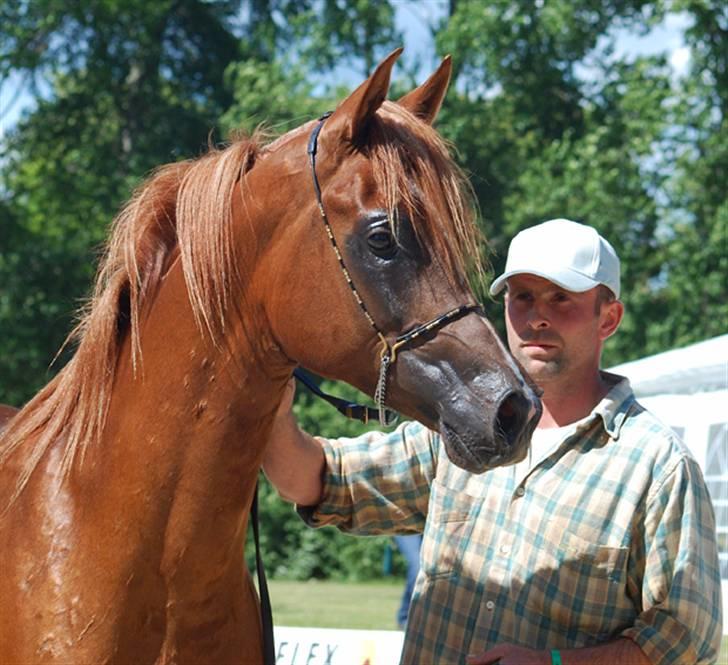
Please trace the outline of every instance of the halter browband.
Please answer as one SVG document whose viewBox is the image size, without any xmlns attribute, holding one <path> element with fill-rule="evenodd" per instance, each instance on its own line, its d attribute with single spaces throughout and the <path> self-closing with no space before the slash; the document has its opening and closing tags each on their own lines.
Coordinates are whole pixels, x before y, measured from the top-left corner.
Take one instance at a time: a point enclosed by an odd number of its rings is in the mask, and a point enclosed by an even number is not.
<svg viewBox="0 0 728 665">
<path fill-rule="evenodd" d="M 379 421 L 382 426 L 391 425 L 396 419 L 396 414 L 385 407 L 388 368 L 396 361 L 398 351 L 411 343 L 424 334 L 435 331 L 473 311 L 480 310 L 480 304 L 462 305 L 431 320 L 397 337 L 391 346 L 369 312 L 358 291 L 345 264 L 323 205 L 321 190 L 316 171 L 316 157 L 318 137 L 325 121 L 332 113 L 328 112 L 320 117 L 310 136 L 307 151 L 310 161 L 312 177 L 316 199 L 322 221 L 343 274 L 355 299 L 381 343 L 379 377 L 374 396 L 374 400 L 378 409 Z"/>
</svg>

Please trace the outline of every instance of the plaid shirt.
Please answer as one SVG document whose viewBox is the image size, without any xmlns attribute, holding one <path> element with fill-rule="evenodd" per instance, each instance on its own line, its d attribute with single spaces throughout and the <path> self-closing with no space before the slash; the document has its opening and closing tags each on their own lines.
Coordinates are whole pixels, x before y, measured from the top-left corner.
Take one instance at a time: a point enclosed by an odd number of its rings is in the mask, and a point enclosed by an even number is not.
<svg viewBox="0 0 728 665">
<path fill-rule="evenodd" d="M 369 433 L 354 439 L 322 440 L 327 462 L 324 500 L 317 507 L 297 509 L 311 526 L 332 525 L 358 535 L 424 532 L 420 570 L 412 600 L 401 662 L 409 664 L 463 663 L 467 653 L 478 653 L 505 641 L 540 649 L 590 646 L 624 636 L 635 641 L 654 663 L 707 664 L 717 661 L 722 629 L 720 579 L 712 505 L 699 466 L 675 434 L 637 403 L 627 379 L 604 373 L 614 385 L 588 418 L 517 484 L 513 465 L 478 475 L 467 473 L 449 462 L 438 435 L 414 422 L 405 423 L 392 433 Z"/>
</svg>

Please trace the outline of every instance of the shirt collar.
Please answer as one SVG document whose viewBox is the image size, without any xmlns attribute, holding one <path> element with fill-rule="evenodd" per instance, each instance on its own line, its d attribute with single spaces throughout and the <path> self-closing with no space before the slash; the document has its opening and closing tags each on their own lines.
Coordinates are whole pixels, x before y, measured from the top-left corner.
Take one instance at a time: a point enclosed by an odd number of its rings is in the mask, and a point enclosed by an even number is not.
<svg viewBox="0 0 728 665">
<path fill-rule="evenodd" d="M 601 417 L 606 431 L 612 439 L 617 440 L 620 434 L 621 428 L 635 400 L 633 392 L 629 381 L 626 377 L 604 371 L 601 371 L 602 378 L 611 386 L 604 398 L 598 403 L 592 412 L 592 416 L 597 416 Z"/>
</svg>

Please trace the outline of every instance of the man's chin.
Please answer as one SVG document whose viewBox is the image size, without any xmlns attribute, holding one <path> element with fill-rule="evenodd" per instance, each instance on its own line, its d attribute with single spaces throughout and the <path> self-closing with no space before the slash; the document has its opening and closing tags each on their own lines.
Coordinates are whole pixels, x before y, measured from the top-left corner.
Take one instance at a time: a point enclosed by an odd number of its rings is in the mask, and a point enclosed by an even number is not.
<svg viewBox="0 0 728 665">
<path fill-rule="evenodd" d="M 542 380 L 547 380 L 559 375 L 562 369 L 561 364 L 558 360 L 550 359 L 543 359 L 530 357 L 519 357 L 518 360 L 530 376 L 537 384 Z"/>
</svg>

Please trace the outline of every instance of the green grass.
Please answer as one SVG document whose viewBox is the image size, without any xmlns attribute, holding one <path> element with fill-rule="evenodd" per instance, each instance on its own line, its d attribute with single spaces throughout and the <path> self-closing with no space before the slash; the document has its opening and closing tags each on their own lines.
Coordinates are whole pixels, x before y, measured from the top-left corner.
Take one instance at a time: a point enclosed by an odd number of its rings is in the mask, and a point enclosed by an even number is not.
<svg viewBox="0 0 728 665">
<path fill-rule="evenodd" d="M 293 582 L 273 580 L 269 583 L 275 625 L 360 629 L 396 630 L 396 614 L 404 587 L 404 580 L 395 579 L 365 583 L 322 581 Z"/>
<path fill-rule="evenodd" d="M 362 583 L 321 581 L 293 582 L 273 580 L 269 583 L 275 625 L 292 626 L 392 630 L 396 629 L 396 613 L 404 586 L 404 580 L 395 579 L 391 580 Z M 728 636 L 723 636 L 718 665 L 728 665 Z"/>
</svg>

